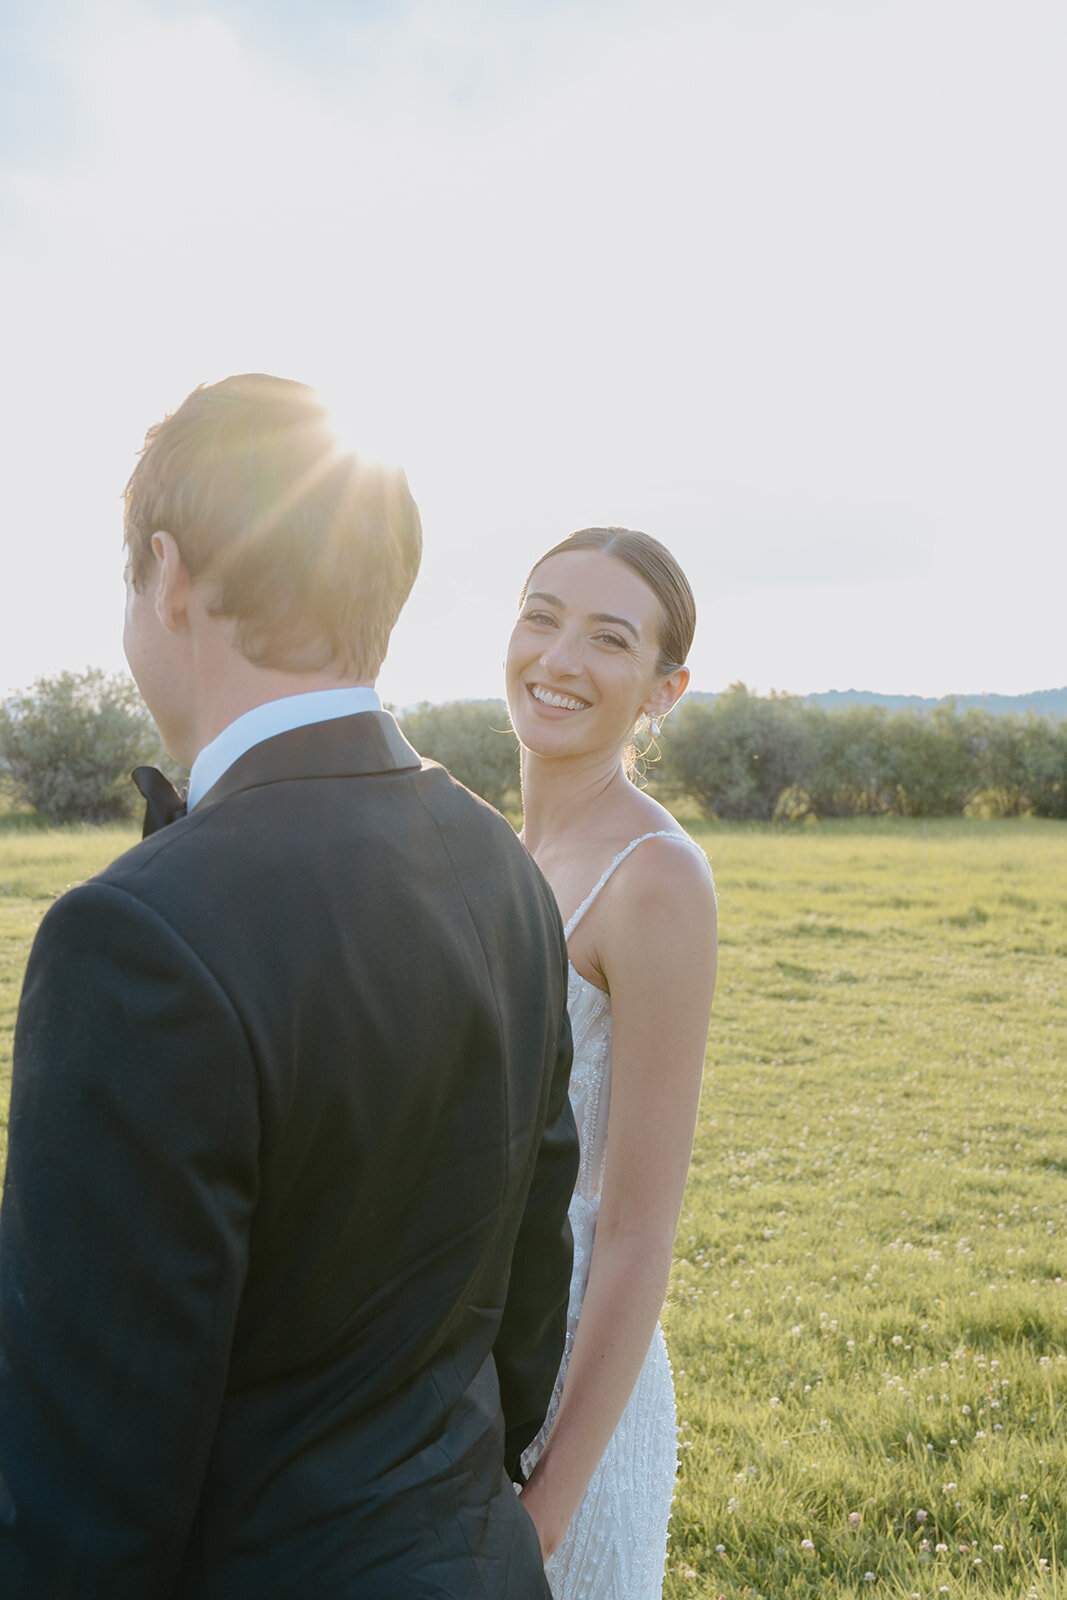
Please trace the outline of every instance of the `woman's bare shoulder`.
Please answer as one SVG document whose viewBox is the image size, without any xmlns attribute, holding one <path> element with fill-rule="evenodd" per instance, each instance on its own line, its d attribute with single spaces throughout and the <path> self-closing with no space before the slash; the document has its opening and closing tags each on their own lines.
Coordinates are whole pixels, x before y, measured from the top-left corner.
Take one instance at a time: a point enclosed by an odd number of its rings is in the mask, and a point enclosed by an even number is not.
<svg viewBox="0 0 1067 1600">
<path fill-rule="evenodd" d="M 610 938 L 609 930 L 629 936 L 640 933 L 649 918 L 661 928 L 665 918 L 695 926 L 715 914 L 715 892 L 711 868 L 704 850 L 665 809 L 657 805 L 655 814 L 647 809 L 642 816 L 630 818 L 629 838 L 618 853 L 625 854 L 605 887 L 598 921 L 602 938 Z"/>
<path fill-rule="evenodd" d="M 644 840 L 621 865 L 619 889 L 633 905 L 649 909 L 660 904 L 680 910 L 715 902 L 712 868 L 701 846 L 679 826 L 675 825 Z"/>
<path fill-rule="evenodd" d="M 595 961 L 609 992 L 618 996 L 652 985 L 668 985 L 676 996 L 692 992 L 701 1007 L 709 1003 L 717 960 L 717 905 L 711 872 L 702 849 L 680 829 L 646 840 L 630 853 L 608 884 L 600 914 L 590 932 L 595 939 Z"/>
</svg>

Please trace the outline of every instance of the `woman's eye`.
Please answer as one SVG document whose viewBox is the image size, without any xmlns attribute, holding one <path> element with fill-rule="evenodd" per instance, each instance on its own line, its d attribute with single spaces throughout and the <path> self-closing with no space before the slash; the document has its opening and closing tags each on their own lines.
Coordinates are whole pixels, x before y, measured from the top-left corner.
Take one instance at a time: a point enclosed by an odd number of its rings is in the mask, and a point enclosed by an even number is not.
<svg viewBox="0 0 1067 1600">
<path fill-rule="evenodd" d="M 554 625 L 555 620 L 551 614 L 541 611 L 534 611 L 523 612 L 522 620 L 540 625 Z"/>
<path fill-rule="evenodd" d="M 598 641 L 614 647 L 623 648 L 627 648 L 627 641 L 620 636 L 610 632 L 603 632 L 595 636 Z"/>
</svg>

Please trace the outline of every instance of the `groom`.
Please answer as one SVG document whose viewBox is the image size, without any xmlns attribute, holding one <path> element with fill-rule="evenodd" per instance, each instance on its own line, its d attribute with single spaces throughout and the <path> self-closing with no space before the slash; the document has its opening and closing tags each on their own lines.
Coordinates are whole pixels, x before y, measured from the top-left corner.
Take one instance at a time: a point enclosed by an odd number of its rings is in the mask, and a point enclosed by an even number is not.
<svg viewBox="0 0 1067 1600">
<path fill-rule="evenodd" d="M 508 1477 L 544 1417 L 563 1346 L 571 1244 L 565 1215 L 578 1156 L 566 1094 L 570 1055 L 562 933 L 552 896 L 505 821 L 409 747 L 371 687 L 419 564 L 421 524 L 402 473 L 361 462 L 338 446 L 318 397 L 304 386 L 254 374 L 199 389 L 150 433 L 126 493 L 127 658 L 172 755 L 191 768 L 188 810 L 48 911 L 29 962 L 17 1026 L 8 1167 L 0 1229 L 0 1593 L 4 1600 L 406 1600 L 537 1600 L 548 1595 L 535 1531 Z M 149 773 L 150 822 L 179 809 Z"/>
</svg>

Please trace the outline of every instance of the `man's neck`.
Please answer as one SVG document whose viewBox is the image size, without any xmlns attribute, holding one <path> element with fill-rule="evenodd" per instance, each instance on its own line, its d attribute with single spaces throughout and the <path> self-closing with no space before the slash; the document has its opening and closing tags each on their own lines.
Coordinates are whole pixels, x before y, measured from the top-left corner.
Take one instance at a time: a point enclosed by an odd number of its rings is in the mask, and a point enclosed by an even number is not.
<svg viewBox="0 0 1067 1600">
<path fill-rule="evenodd" d="M 339 675 L 331 672 L 288 672 L 254 665 L 242 657 L 237 661 L 227 660 L 226 670 L 215 676 L 203 675 L 193 734 L 194 747 L 187 765 L 228 726 L 249 711 L 274 701 L 322 690 L 345 688 L 374 688 L 374 679 Z"/>
</svg>

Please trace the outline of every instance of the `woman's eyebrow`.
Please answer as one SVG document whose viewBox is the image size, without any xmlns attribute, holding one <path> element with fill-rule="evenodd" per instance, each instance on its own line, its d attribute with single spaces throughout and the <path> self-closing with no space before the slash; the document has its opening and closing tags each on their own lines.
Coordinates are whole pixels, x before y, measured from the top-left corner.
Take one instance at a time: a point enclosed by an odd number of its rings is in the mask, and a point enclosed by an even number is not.
<svg viewBox="0 0 1067 1600">
<path fill-rule="evenodd" d="M 628 630 L 635 640 L 640 640 L 639 631 L 635 625 L 625 618 L 605 613 L 595 613 L 591 615 L 590 620 L 599 623 L 618 625 Z M 567 609 L 564 601 L 559 597 L 544 591 L 529 591 L 526 597 L 527 601 L 538 600 L 554 606 L 561 610 Z"/>
<path fill-rule="evenodd" d="M 624 618 L 604 613 L 597 613 L 592 615 L 591 620 L 600 623 L 618 625 L 628 630 L 633 636 L 635 640 L 639 640 L 639 633 L 634 624 Z"/>
</svg>

